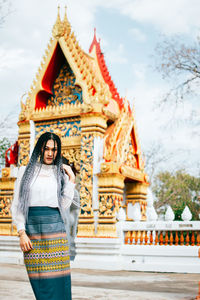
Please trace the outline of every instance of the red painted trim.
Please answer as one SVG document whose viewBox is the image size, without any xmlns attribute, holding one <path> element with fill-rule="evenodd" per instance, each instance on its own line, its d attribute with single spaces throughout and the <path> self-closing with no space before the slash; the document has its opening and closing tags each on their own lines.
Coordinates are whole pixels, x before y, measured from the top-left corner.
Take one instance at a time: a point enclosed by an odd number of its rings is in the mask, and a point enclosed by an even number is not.
<svg viewBox="0 0 200 300">
<path fill-rule="evenodd" d="M 37 108 L 37 109 L 46 107 L 46 104 L 48 99 L 52 94 L 52 90 L 53 84 L 65 60 L 65 57 L 59 45 L 58 42 L 52 56 L 45 73 L 42 79 L 41 83 L 43 90 L 39 91 L 36 96 L 35 109 Z"/>
<path fill-rule="evenodd" d="M 107 67 L 106 64 L 103 53 L 102 52 L 100 46 L 100 42 L 97 42 L 96 35 L 96 28 L 94 31 L 94 36 L 93 40 L 89 49 L 89 53 L 91 53 L 95 45 L 96 49 L 96 53 L 99 67 L 104 80 L 108 85 L 113 99 L 118 103 L 120 110 L 122 109 L 123 105 L 123 100 L 120 96 L 112 80 Z"/>
<path fill-rule="evenodd" d="M 10 167 L 10 165 L 15 164 L 13 165 L 17 165 L 18 157 L 18 149 L 19 151 L 18 141 L 16 141 L 15 144 L 10 146 L 9 149 L 6 150 L 5 155 L 5 163 L 6 161 L 5 165 L 6 167 Z"/>
</svg>

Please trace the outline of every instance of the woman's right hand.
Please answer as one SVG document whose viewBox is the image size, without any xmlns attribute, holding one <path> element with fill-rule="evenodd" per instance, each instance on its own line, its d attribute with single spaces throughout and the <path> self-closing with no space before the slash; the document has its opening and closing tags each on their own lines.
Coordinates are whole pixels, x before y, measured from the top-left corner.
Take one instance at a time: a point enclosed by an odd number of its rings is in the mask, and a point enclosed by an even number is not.
<svg viewBox="0 0 200 300">
<path fill-rule="evenodd" d="M 24 232 L 20 234 L 20 246 L 22 251 L 25 252 L 32 250 L 33 248 L 31 241 L 25 232 L 24 230 Z"/>
</svg>

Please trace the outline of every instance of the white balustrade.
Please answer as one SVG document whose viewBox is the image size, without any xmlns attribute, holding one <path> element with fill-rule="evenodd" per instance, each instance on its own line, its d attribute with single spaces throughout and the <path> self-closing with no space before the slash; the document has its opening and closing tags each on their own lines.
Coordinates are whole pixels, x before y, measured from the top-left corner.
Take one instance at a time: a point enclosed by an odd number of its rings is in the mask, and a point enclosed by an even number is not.
<svg viewBox="0 0 200 300">
<path fill-rule="evenodd" d="M 187 246 L 191 245 L 192 246 L 197 245 L 195 246 L 200 246 L 200 221 L 172 221 L 168 222 L 164 221 L 148 222 L 134 222 L 126 221 L 122 222 L 120 227 L 123 233 L 122 235 L 124 239 L 124 244 L 137 245 L 179 245 L 183 246 L 183 245 Z"/>
</svg>

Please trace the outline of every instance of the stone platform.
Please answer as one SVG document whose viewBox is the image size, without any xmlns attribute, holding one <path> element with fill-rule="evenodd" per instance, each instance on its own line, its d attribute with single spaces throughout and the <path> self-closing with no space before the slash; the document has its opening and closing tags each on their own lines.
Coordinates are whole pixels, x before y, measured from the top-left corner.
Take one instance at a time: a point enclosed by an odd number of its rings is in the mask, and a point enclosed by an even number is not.
<svg viewBox="0 0 200 300">
<path fill-rule="evenodd" d="M 150 273 L 146 272 L 113 271 L 102 271 L 82 269 L 72 269 L 72 282 L 73 300 L 118 300 L 116 299 L 125 300 L 178 300 L 194 300 L 198 294 L 198 286 L 200 278 L 199 274 Z M 9 300 L 35 300 L 28 279 L 24 265 L 8 264 L 0 263 L 0 299 Z"/>
</svg>

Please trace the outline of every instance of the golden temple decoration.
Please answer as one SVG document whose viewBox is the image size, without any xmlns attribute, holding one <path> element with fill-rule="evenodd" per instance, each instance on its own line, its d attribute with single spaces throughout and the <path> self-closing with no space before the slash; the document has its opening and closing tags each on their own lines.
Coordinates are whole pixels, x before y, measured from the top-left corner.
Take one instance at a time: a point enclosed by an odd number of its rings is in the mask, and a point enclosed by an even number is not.
<svg viewBox="0 0 200 300">
<path fill-rule="evenodd" d="M 94 236 L 94 215 L 92 206 L 93 188 L 93 158 L 94 142 L 94 138 L 98 136 L 102 138 L 105 131 L 107 125 L 105 116 L 100 113 L 101 109 L 101 105 L 93 106 L 93 112 L 88 111 L 81 114 L 81 152 L 80 163 L 81 167 L 80 172 L 80 198 L 81 208 L 79 217 L 78 236 L 84 236 L 87 231 L 87 236 Z M 90 223 L 89 230 L 87 224 Z"/>
<path fill-rule="evenodd" d="M 111 164 L 103 163 L 101 166 L 101 170 L 103 169 L 105 173 L 98 174 L 98 181 L 99 189 L 98 187 L 99 201 L 99 222 L 97 234 L 98 236 L 113 237 L 117 237 L 115 222 L 116 224 L 116 214 L 121 206 L 123 200 L 124 178 L 121 174 L 118 174 L 120 168 Z M 104 167 L 107 165 L 107 168 Z M 106 229 L 107 226 L 107 231 Z"/>
<path fill-rule="evenodd" d="M 13 228 L 12 224 L 12 220 L 10 211 L 10 207 L 12 202 L 14 189 L 15 178 L 10 177 L 10 174 L 8 177 L 8 168 L 6 168 L 2 170 L 2 178 L 0 178 L 0 231 L 1 235 L 17 235 L 16 228 Z"/>
<path fill-rule="evenodd" d="M 22 101 L 21 99 L 21 111 L 19 117 L 19 121 L 22 121 L 27 119 L 26 110 L 26 106 Z"/>
<path fill-rule="evenodd" d="M 81 112 L 84 113 L 92 112 L 93 110 L 93 106 L 89 104 L 82 106 Z"/>
<path fill-rule="evenodd" d="M 78 230 L 77 237 L 90 237 L 94 236 L 94 225 L 92 224 L 78 224 Z"/>
<path fill-rule="evenodd" d="M 71 31 L 71 26 L 68 20 L 67 15 L 67 8 L 65 5 L 65 11 L 64 18 L 63 22 L 64 32 L 65 35 L 69 35 Z"/>
<path fill-rule="evenodd" d="M 5 191 L 9 190 L 13 191 L 14 189 L 15 178 L 8 176 L 10 177 L 4 177 L 0 178 L 0 190 L 2 193 L 5 189 Z M 6 192 L 5 193 L 6 195 Z"/>
<path fill-rule="evenodd" d="M 94 64 L 93 58 L 84 52 L 80 47 L 77 41 L 73 32 L 69 35 L 65 35 L 65 42 L 60 40 L 61 47 L 66 54 L 68 54 L 70 65 L 73 71 L 77 74 L 76 83 L 82 87 L 83 93 L 83 98 L 85 103 L 97 102 L 105 104 L 108 104 L 109 100 L 111 96 L 108 85 L 103 81 L 101 77 L 94 73 Z M 93 94 L 95 89 L 95 96 Z M 66 48 L 67 45 L 67 50 Z"/>
<path fill-rule="evenodd" d="M 103 107 L 103 111 L 102 109 L 103 112 L 108 118 L 109 119 L 113 121 L 115 121 L 119 116 L 119 109 L 115 112 L 111 112 L 109 108 L 108 110 L 108 106 Z"/>
<path fill-rule="evenodd" d="M 58 6 L 57 20 L 56 21 L 55 25 L 53 27 L 52 34 L 55 39 L 59 39 L 60 37 L 64 35 L 65 32 L 64 25 L 61 20 L 60 17 L 60 6 Z"/>
<path fill-rule="evenodd" d="M 105 141 L 104 158 L 108 161 L 110 161 L 115 153 L 116 143 L 122 127 L 123 127 L 124 122 L 126 125 L 127 121 L 127 113 L 125 109 L 124 108 L 119 117 L 115 122 L 115 123 L 110 126 L 110 129 L 109 127 L 105 136 Z"/>
<path fill-rule="evenodd" d="M 26 166 L 28 164 L 29 160 L 30 147 L 30 143 L 28 139 L 23 139 L 25 140 L 19 140 L 19 165 L 22 166 Z"/>
<path fill-rule="evenodd" d="M 145 181 L 145 175 L 147 175 L 140 170 L 136 168 L 125 165 L 121 165 L 120 170 L 121 174 L 134 180 L 141 181 L 141 182 Z"/>
<path fill-rule="evenodd" d="M 37 139 L 42 133 L 49 131 L 53 132 L 60 136 L 61 139 L 67 137 L 71 137 L 80 136 L 81 132 L 80 131 L 80 118 L 62 118 L 64 119 L 48 121 L 40 122 L 36 122 L 35 131 L 36 131 L 36 135 Z"/>
<path fill-rule="evenodd" d="M 124 155 L 123 160 L 122 162 L 127 166 L 133 168 L 137 168 L 137 163 L 135 155 L 133 146 L 132 141 L 130 135 L 128 139 L 127 137 L 127 140 L 129 139 L 129 143 L 128 141 L 125 143 L 128 144 L 128 148 L 127 146 L 124 150 Z"/>
<path fill-rule="evenodd" d="M 81 185 L 80 192 L 80 200 L 82 208 L 82 210 L 81 215 L 86 216 L 93 216 L 92 207 L 92 178 L 93 158 L 93 137 L 92 135 L 87 133 L 82 137 L 81 146 L 81 158 L 80 156 L 81 162 L 81 168 L 80 187 Z"/>
<path fill-rule="evenodd" d="M 60 16 L 59 8 L 56 22 L 53 28 L 53 34 L 54 40 L 50 38 L 50 42 L 45 53 L 44 57 L 35 79 L 28 94 L 28 98 L 30 98 L 30 110 L 31 118 L 35 116 L 37 118 L 34 108 L 35 95 L 39 92 L 43 90 L 42 85 L 42 79 L 49 63 L 52 54 L 58 42 L 63 52 L 67 58 L 69 64 L 74 74 L 76 74 L 76 85 L 79 85 L 81 87 L 83 94 L 83 99 L 84 103 L 89 104 L 94 102 L 98 102 L 104 104 L 108 104 L 111 99 L 111 94 L 108 86 L 100 75 L 96 73 L 95 68 L 95 63 L 94 58 L 83 51 L 79 45 L 73 32 L 71 32 L 71 27 L 69 22 L 67 18 L 66 11 L 63 22 L 61 21 Z M 46 107 L 43 111 L 47 118 L 50 118 L 57 113 L 52 110 L 48 111 Z M 66 108 L 66 110 L 63 114 L 70 110 Z"/>
<path fill-rule="evenodd" d="M 75 104 L 82 103 L 82 91 L 80 87 L 76 85 L 75 84 L 75 76 L 72 71 L 68 63 L 66 62 L 65 62 L 60 71 L 53 85 L 52 90 L 53 94 L 49 98 L 47 102 L 47 106 L 62 106 L 67 103 L 71 104 Z"/>
<path fill-rule="evenodd" d="M 136 148 L 136 153 L 138 156 L 139 165 L 138 167 L 142 170 L 144 170 L 144 165 L 145 165 L 143 156 L 142 155 L 142 154 L 139 138 L 138 134 L 137 125 L 135 121 L 135 108 L 133 103 L 132 108 L 132 115 L 134 119 L 134 124 L 133 129 L 134 133 L 135 143 L 137 145 Z"/>
<path fill-rule="evenodd" d="M 18 165 L 21 166 L 26 166 L 29 160 L 30 150 L 30 123 L 27 119 L 26 121 L 19 121 L 18 123 L 19 129 L 19 133 L 18 140 L 19 148 Z"/>
<path fill-rule="evenodd" d="M 11 197 L 7 196 L 3 196 L 5 197 L 1 197 L 0 200 L 0 217 L 11 217 L 10 208 L 12 201 L 12 197 L 10 196 Z"/>
<path fill-rule="evenodd" d="M 62 148 L 63 150 L 68 149 L 73 149 L 71 148 L 75 149 L 80 148 L 81 144 L 81 136 L 79 135 L 77 136 L 72 136 L 62 137 Z"/>
<path fill-rule="evenodd" d="M 31 119 L 36 120 L 34 121 L 44 120 L 57 119 L 65 117 L 69 117 L 76 116 L 80 115 L 81 111 L 82 104 L 75 102 L 77 103 L 73 104 L 66 103 L 61 106 L 48 106 L 45 108 L 35 109 L 37 110 L 33 111 L 31 115 Z"/>
<path fill-rule="evenodd" d="M 118 237 L 117 233 L 116 226 L 111 224 L 99 224 L 97 227 L 97 233 L 96 237 L 111 238 L 116 238 Z"/>
<path fill-rule="evenodd" d="M 76 149 L 77 148 L 73 148 L 64 150 L 63 151 L 62 153 L 65 158 L 68 159 L 69 163 L 74 163 L 74 165 L 77 171 L 80 172 L 80 148 Z"/>
<path fill-rule="evenodd" d="M 2 178 L 4 178 L 8 177 L 6 178 L 10 177 L 10 172 L 11 174 L 10 170 L 11 172 L 10 168 L 3 168 L 2 171 Z"/>
</svg>

